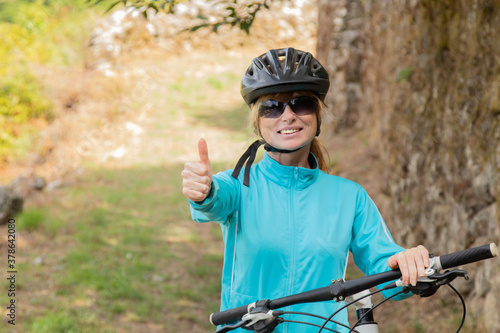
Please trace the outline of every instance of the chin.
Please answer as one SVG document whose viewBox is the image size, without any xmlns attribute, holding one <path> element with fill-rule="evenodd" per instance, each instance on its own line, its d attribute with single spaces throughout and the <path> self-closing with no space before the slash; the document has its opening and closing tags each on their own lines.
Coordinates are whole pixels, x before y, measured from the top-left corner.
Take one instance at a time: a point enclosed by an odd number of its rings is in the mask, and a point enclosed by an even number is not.
<svg viewBox="0 0 500 333">
<path fill-rule="evenodd" d="M 297 144 L 286 144 L 275 146 L 273 146 L 280 149 L 289 150 L 293 150 L 305 147 L 306 145 L 307 147 L 307 143 L 299 143 Z"/>
</svg>

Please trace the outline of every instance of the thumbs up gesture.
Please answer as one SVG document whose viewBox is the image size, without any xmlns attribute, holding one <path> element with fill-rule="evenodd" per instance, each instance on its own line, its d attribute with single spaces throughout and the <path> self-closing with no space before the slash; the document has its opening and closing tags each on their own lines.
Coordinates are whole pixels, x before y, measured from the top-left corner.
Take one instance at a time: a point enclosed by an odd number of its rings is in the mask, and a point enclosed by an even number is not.
<svg viewBox="0 0 500 333">
<path fill-rule="evenodd" d="M 210 193 L 212 180 L 212 172 L 208 152 L 207 142 L 203 139 L 200 139 L 198 143 L 198 147 L 200 162 L 186 162 L 183 170 L 181 174 L 183 180 L 182 184 L 183 188 L 183 194 L 192 201 L 197 202 L 203 201 L 208 195 Z"/>
</svg>

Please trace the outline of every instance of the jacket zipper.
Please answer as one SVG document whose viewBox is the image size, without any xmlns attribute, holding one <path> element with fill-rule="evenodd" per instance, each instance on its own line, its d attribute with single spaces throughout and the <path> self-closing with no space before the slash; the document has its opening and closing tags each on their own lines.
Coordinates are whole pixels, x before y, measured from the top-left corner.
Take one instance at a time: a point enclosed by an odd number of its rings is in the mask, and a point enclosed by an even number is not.
<svg viewBox="0 0 500 333">
<path fill-rule="evenodd" d="M 296 251 L 295 247 L 296 239 L 295 229 L 296 219 L 297 213 L 296 215 L 295 194 L 295 189 L 298 179 L 298 167 L 295 167 L 290 188 L 290 213 L 291 235 L 291 255 L 290 274 L 290 278 L 288 288 L 288 295 L 292 294 L 294 285 L 295 262 L 296 258 L 295 257 Z M 283 329 L 283 333 L 288 333 L 288 326 L 289 325 L 285 324 Z"/>
</svg>

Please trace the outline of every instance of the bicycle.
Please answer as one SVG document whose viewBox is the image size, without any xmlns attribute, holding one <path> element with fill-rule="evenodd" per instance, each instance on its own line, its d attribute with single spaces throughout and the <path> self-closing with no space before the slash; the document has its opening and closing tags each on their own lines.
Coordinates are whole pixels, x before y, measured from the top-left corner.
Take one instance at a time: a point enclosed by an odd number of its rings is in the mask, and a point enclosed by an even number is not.
<svg viewBox="0 0 500 333">
<path fill-rule="evenodd" d="M 282 311 L 277 309 L 297 304 L 330 301 L 348 301 L 345 305 L 333 313 L 329 318 L 321 317 L 308 313 L 293 313 L 316 317 L 325 321 L 322 326 L 305 322 L 294 322 L 318 327 L 318 333 L 325 331 L 339 332 L 325 326 L 330 322 L 345 327 L 349 332 L 370 333 L 378 333 L 378 324 L 374 321 L 373 310 L 388 300 L 401 294 L 411 292 L 422 297 L 428 297 L 432 295 L 443 285 L 447 285 L 457 294 L 461 301 L 463 309 L 462 320 L 456 332 L 460 331 L 464 323 L 466 315 L 465 301 L 459 292 L 450 284 L 455 278 L 462 277 L 468 281 L 467 271 L 458 269 L 447 270 L 447 269 L 468 264 L 482 260 L 498 257 L 498 249 L 495 243 L 492 243 L 440 256 L 430 256 L 431 265 L 426 271 L 426 275 L 418 279 L 416 286 L 402 286 L 400 270 L 393 270 L 348 281 L 335 280 L 328 286 L 272 300 L 266 299 L 235 308 L 211 314 L 209 320 L 214 326 L 225 325 L 214 333 L 228 332 L 241 327 L 260 333 L 271 333 L 278 324 L 288 321 L 280 317 L 288 312 Z M 351 327 L 333 320 L 336 314 L 350 305 L 356 305 L 357 322 Z M 371 303 L 371 296 L 384 290 L 388 290 L 397 287 L 403 287 L 401 291 L 383 300 L 374 306 Z M 369 289 L 390 281 L 390 283 L 374 292 L 368 292 Z"/>
</svg>

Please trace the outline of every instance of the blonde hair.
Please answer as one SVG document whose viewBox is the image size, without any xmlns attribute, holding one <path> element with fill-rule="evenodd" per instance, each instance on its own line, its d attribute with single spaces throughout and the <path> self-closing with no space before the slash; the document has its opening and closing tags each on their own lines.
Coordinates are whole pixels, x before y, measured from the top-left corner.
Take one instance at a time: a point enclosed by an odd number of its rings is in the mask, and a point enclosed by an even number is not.
<svg viewBox="0 0 500 333">
<path fill-rule="evenodd" d="M 256 135 L 262 140 L 264 140 L 259 129 L 259 109 L 263 100 L 270 99 L 274 99 L 280 101 L 287 101 L 292 98 L 293 92 L 283 92 L 285 93 L 269 94 L 260 96 L 251 106 L 249 116 L 249 126 L 252 127 Z M 318 168 L 328 174 L 330 171 L 327 161 L 330 158 L 326 149 L 316 136 L 311 143 L 310 152 L 316 157 L 318 164 Z M 302 91 L 301 95 L 313 96 L 318 99 L 319 111 L 315 114 L 317 115 L 318 131 L 321 124 L 322 115 L 326 110 L 326 106 L 323 101 L 320 100 L 318 96 L 311 92 L 307 91 Z"/>
</svg>

